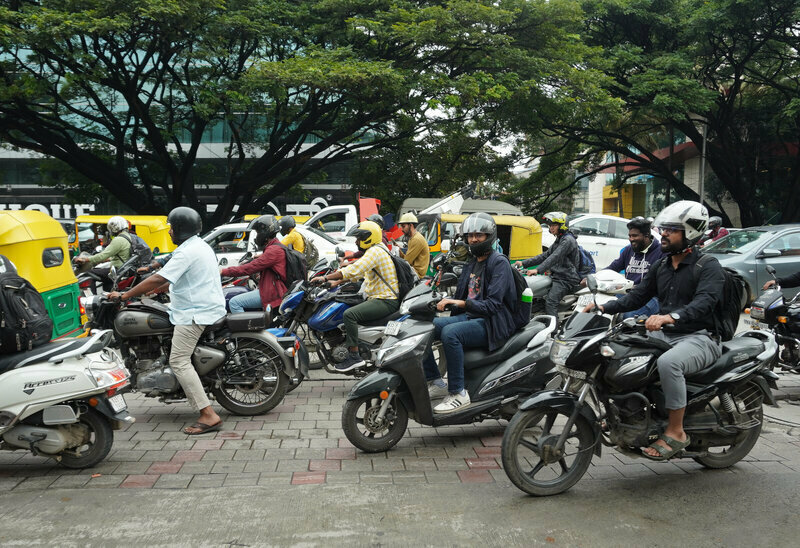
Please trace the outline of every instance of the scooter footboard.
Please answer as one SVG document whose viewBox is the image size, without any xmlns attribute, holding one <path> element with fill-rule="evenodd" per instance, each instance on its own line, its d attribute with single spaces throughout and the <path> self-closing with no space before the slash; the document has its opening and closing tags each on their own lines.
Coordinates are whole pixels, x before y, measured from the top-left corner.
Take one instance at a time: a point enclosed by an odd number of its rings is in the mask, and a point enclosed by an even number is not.
<svg viewBox="0 0 800 548">
<path fill-rule="evenodd" d="M 520 405 L 519 413 L 537 408 L 549 408 L 557 410 L 567 416 L 571 416 L 578 402 L 578 396 L 561 390 L 544 390 L 534 394 Z M 595 438 L 594 448 L 597 456 L 601 456 L 601 444 L 596 442 L 600 435 L 601 435 L 597 417 L 592 408 L 588 405 L 582 405 L 579 412 L 589 423 L 592 426 Z"/>
</svg>

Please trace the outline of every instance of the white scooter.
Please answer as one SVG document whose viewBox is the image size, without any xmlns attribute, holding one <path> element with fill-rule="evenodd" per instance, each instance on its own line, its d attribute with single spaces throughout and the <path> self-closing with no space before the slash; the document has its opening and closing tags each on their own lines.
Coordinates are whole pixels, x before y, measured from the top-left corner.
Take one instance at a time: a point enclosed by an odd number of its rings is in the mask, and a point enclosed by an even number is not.
<svg viewBox="0 0 800 548">
<path fill-rule="evenodd" d="M 597 292 L 594 296 L 597 305 L 602 305 L 625 294 L 634 287 L 634 283 L 618 272 L 610 270 L 599 270 L 594 276 L 598 286 Z M 587 305 L 593 302 L 593 296 L 591 292 L 588 288 L 583 288 L 575 294 L 577 300 L 573 309 L 573 313 L 578 312 L 582 312 Z M 616 323 L 617 321 L 612 316 L 612 323 Z"/>
<path fill-rule="evenodd" d="M 127 405 L 121 392 L 128 388 L 130 374 L 117 353 L 107 347 L 113 336 L 112 330 L 97 331 L 87 338 L 50 342 L 28 351 L 0 356 L 0 450 L 26 449 L 35 455 L 52 457 L 68 468 L 84 468 L 93 466 L 105 458 L 111 449 L 114 429 L 119 429 L 123 423 L 132 423 L 136 421 L 127 411 Z"/>
</svg>

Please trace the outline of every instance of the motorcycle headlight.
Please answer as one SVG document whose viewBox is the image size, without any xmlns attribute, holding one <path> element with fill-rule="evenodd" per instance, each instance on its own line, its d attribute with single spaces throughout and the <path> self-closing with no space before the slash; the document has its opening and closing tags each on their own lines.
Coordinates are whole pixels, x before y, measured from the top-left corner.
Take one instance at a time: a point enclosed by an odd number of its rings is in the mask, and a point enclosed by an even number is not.
<svg viewBox="0 0 800 548">
<path fill-rule="evenodd" d="M 563 366 L 574 349 L 577 345 L 577 341 L 566 341 L 554 340 L 550 350 L 550 360 L 556 365 Z"/>
<path fill-rule="evenodd" d="M 427 333 L 423 333 L 415 336 L 399 340 L 393 345 L 378 350 L 376 358 L 376 363 L 378 367 L 382 366 L 385 362 L 396 360 L 415 349 L 426 342 Z"/>
</svg>

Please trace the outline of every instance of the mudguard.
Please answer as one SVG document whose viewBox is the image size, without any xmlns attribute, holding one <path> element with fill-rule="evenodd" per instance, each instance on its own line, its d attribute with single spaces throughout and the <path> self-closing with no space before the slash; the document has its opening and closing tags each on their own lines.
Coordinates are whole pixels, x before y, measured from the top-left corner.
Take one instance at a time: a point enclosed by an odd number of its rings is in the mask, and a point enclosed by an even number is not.
<svg viewBox="0 0 800 548">
<path fill-rule="evenodd" d="M 261 331 L 234 332 L 230 334 L 229 338 L 257 339 L 274 349 L 281 359 L 284 365 L 284 370 L 290 378 L 295 376 L 296 372 L 293 358 L 285 354 L 285 347 L 282 346 L 275 335 L 265 330 Z M 292 344 L 296 338 L 292 337 Z M 308 374 L 307 371 L 303 374 Z"/>
<path fill-rule="evenodd" d="M 578 400 L 576 395 L 560 390 L 544 390 L 536 393 L 521 404 L 519 412 L 530 410 L 534 408 L 551 408 L 560 411 L 569 416 L 573 413 Z M 598 420 L 592 408 L 588 405 L 583 405 L 580 410 L 580 414 L 587 420 L 592 427 L 594 432 L 595 440 L 594 446 L 596 455 L 601 457 L 601 443 L 597 443 L 600 435 L 600 429 L 598 424 Z"/>
<path fill-rule="evenodd" d="M 398 388 L 401 384 L 403 380 L 401 376 L 395 372 L 391 371 L 376 371 L 363 379 L 354 385 L 347 397 L 348 400 L 353 400 L 364 396 L 376 394 L 384 390 L 390 391 Z"/>
<path fill-rule="evenodd" d="M 770 370 L 766 370 L 760 372 L 751 379 L 756 384 L 762 392 L 764 396 L 764 401 L 770 405 L 777 406 L 777 402 L 774 397 L 770 388 L 770 382 L 774 383 L 775 382 L 770 375 L 778 376 Z"/>
<path fill-rule="evenodd" d="M 299 346 L 296 352 L 298 359 L 298 366 L 300 371 L 304 377 L 307 377 L 310 363 L 310 359 L 309 354 L 303 340 L 294 333 L 286 335 L 287 328 L 270 328 L 266 331 L 275 336 L 282 348 L 288 349 L 289 345 L 295 345 L 295 340 L 299 342 Z"/>
</svg>

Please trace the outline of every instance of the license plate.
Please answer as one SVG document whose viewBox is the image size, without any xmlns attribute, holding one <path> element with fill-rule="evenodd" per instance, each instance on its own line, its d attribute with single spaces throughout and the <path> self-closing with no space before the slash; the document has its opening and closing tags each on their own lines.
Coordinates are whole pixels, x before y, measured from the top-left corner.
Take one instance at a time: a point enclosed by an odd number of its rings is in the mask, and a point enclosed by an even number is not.
<svg viewBox="0 0 800 548">
<path fill-rule="evenodd" d="M 127 408 L 127 405 L 122 394 L 118 394 L 109 398 L 108 401 L 111 406 L 112 410 L 117 413 Z"/>
<path fill-rule="evenodd" d="M 581 295 L 578 299 L 577 303 L 577 307 L 581 310 L 587 305 L 593 302 L 593 297 L 590 293 L 585 295 Z"/>
<path fill-rule="evenodd" d="M 758 320 L 749 318 L 744 318 L 744 324 L 749 326 L 754 329 L 765 330 L 769 330 L 770 328 L 769 324 L 762 322 Z"/>
<path fill-rule="evenodd" d="M 388 336 L 395 336 L 400 332 L 401 322 L 389 321 L 385 327 L 384 334 Z"/>
</svg>

